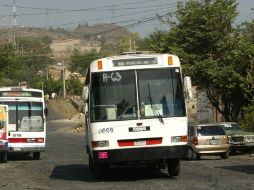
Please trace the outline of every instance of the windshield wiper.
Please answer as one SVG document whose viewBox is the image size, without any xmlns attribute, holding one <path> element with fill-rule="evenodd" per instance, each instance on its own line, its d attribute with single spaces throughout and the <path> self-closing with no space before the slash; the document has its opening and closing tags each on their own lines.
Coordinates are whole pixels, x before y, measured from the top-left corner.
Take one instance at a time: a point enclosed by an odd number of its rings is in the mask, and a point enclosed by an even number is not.
<svg viewBox="0 0 254 190">
<path fill-rule="evenodd" d="M 164 121 L 157 108 L 154 104 L 153 101 L 151 94 L 149 82 L 148 85 L 148 91 L 149 95 L 148 98 L 150 102 L 151 107 L 153 111 L 155 117 L 156 116 L 159 120 L 160 122 L 164 124 Z"/>
</svg>

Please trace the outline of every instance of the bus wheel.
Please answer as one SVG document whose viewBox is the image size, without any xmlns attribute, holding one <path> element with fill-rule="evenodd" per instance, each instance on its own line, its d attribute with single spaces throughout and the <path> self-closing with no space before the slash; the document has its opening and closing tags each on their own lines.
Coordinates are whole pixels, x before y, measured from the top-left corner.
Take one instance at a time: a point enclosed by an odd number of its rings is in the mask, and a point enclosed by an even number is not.
<svg viewBox="0 0 254 190">
<path fill-rule="evenodd" d="M 100 179 L 104 178 L 108 170 L 109 166 L 106 164 L 94 164 L 94 174 L 97 179 Z"/>
<path fill-rule="evenodd" d="M 94 165 L 93 160 L 90 154 L 89 155 L 89 169 L 91 172 L 94 171 Z"/>
<path fill-rule="evenodd" d="M 2 163 L 6 163 L 7 161 L 7 152 L 1 152 L 0 155 L 0 162 Z"/>
<path fill-rule="evenodd" d="M 168 172 L 169 176 L 178 176 L 180 173 L 180 159 L 169 159 L 165 162 L 167 162 Z"/>
<path fill-rule="evenodd" d="M 33 159 L 35 160 L 39 160 L 40 158 L 40 152 L 33 152 Z"/>
</svg>

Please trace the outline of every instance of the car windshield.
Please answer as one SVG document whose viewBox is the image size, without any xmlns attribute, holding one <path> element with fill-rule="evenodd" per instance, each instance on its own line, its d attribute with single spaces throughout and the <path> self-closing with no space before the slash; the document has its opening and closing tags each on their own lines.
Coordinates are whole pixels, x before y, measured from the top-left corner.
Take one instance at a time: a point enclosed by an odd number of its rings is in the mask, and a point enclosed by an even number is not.
<svg viewBox="0 0 254 190">
<path fill-rule="evenodd" d="M 212 136 L 221 135 L 225 135 L 225 132 L 222 127 L 218 126 L 198 126 L 197 129 L 198 136 Z"/>
<path fill-rule="evenodd" d="M 138 119 L 139 116 L 141 119 L 150 118 L 157 118 L 161 119 L 163 117 L 181 117 L 186 116 L 183 92 L 179 68 L 165 68 L 161 69 L 134 70 L 122 71 L 118 71 L 98 73 L 92 73 L 91 78 L 91 97 L 90 103 L 91 109 L 90 116 L 92 122 L 101 121 L 128 120 L 131 119 Z"/>
<path fill-rule="evenodd" d="M 223 128 L 227 131 L 242 131 L 242 128 L 236 123 L 232 123 L 230 124 L 222 124 Z"/>
</svg>

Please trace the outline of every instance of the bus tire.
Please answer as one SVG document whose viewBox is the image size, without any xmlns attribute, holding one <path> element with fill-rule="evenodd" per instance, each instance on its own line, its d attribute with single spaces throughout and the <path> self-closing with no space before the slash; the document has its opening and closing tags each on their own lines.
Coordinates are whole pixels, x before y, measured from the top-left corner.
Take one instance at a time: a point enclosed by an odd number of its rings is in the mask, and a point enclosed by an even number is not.
<svg viewBox="0 0 254 190">
<path fill-rule="evenodd" d="M 168 171 L 169 176 L 173 177 L 175 176 L 179 176 L 180 172 L 180 159 L 167 159 L 166 163 L 167 161 L 167 165 Z"/>
<path fill-rule="evenodd" d="M 33 152 L 33 160 L 40 160 L 40 152 Z"/>
<path fill-rule="evenodd" d="M 97 179 L 103 179 L 105 176 L 108 170 L 109 166 L 105 164 L 94 164 L 94 174 Z"/>
<path fill-rule="evenodd" d="M 7 152 L 5 151 L 3 152 L 1 152 L 0 155 L 0 162 L 3 163 L 7 163 Z"/>
<path fill-rule="evenodd" d="M 91 155 L 89 153 L 89 169 L 92 173 L 94 170 L 94 165 L 93 160 Z"/>
</svg>

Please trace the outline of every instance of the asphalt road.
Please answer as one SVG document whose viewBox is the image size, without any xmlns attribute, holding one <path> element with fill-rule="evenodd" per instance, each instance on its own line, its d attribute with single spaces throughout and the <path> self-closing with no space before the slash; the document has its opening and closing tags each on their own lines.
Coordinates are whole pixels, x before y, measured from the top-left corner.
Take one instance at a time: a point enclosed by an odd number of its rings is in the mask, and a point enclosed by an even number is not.
<svg viewBox="0 0 254 190">
<path fill-rule="evenodd" d="M 218 157 L 203 157 L 198 161 L 181 161 L 181 173 L 179 177 L 175 178 L 169 178 L 166 172 L 142 166 L 136 167 L 124 167 L 112 168 L 104 180 L 96 180 L 88 168 L 88 158 L 85 151 L 85 147 L 84 134 L 71 133 L 70 129 L 76 124 L 69 120 L 60 119 L 56 113 L 51 113 L 47 121 L 48 126 L 47 131 L 47 151 L 41 155 L 41 160 L 32 160 L 32 156 L 28 155 L 8 156 L 8 163 L 4 164 L 0 164 L 0 190 L 68 190 L 83 190 L 87 189 L 98 190 L 106 189 L 111 190 L 166 190 L 170 189 L 189 190 L 204 190 L 208 189 L 231 190 L 254 190 L 254 158 L 249 155 L 236 155 L 232 156 L 227 160 L 222 160 Z"/>
</svg>

